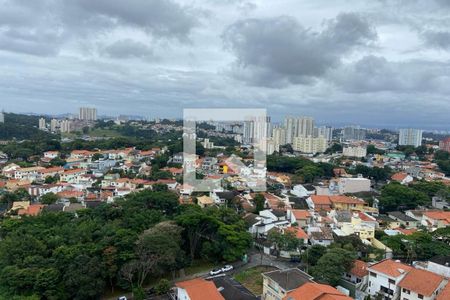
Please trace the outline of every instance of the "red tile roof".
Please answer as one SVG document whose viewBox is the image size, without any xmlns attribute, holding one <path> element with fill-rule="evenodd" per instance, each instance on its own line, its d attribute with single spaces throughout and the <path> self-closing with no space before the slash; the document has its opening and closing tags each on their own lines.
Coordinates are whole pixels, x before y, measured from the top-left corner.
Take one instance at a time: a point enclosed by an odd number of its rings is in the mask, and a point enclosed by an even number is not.
<svg viewBox="0 0 450 300">
<path fill-rule="evenodd" d="M 431 296 L 435 290 L 439 287 L 441 283 L 444 279 L 444 277 L 426 270 L 417 269 L 413 269 L 407 273 L 401 281 L 400 280 L 399 286 L 408 290 L 413 291 L 419 294 L 427 296 Z"/>
<path fill-rule="evenodd" d="M 398 172 L 400 173 L 396 173 L 391 176 L 391 178 L 392 180 L 400 182 L 404 180 L 408 175 L 407 173 L 403 172 Z"/>
<path fill-rule="evenodd" d="M 394 229 L 396 230 L 402 234 L 405 235 L 410 235 L 416 232 L 418 230 L 416 229 L 412 229 L 414 228 L 408 229 L 404 229 L 400 227 Z"/>
<path fill-rule="evenodd" d="M 353 264 L 353 266 L 349 273 L 354 275 L 360 278 L 365 277 L 367 274 L 368 276 L 367 264 L 363 261 L 359 260 L 355 260 Z"/>
<path fill-rule="evenodd" d="M 213 282 L 200 278 L 190 280 L 176 283 L 176 286 L 185 290 L 189 296 L 190 300 L 202 300 L 206 299 L 211 300 L 224 300 L 224 298 L 218 291 L 216 287 Z"/>
<path fill-rule="evenodd" d="M 294 209 L 293 211 L 292 209 L 292 214 L 293 214 L 295 218 L 300 220 L 310 218 L 311 216 L 311 214 L 306 210 Z"/>
<path fill-rule="evenodd" d="M 431 219 L 444 221 L 445 222 L 448 224 L 450 224 L 450 211 L 428 211 L 424 212 L 424 214 L 425 216 Z"/>
<path fill-rule="evenodd" d="M 437 300 L 446 300 L 450 299 L 450 281 L 439 294 L 436 299 Z"/>
<path fill-rule="evenodd" d="M 337 196 L 331 196 L 329 197 L 331 202 L 333 203 L 352 204 L 365 204 L 365 201 L 361 199 L 347 196 L 339 195 Z"/>
<path fill-rule="evenodd" d="M 352 300 L 352 299 L 336 289 L 328 285 L 321 284 L 308 282 L 309 283 L 304 284 L 298 288 L 288 293 L 283 299 L 284 300 L 345 300 Z"/>
<path fill-rule="evenodd" d="M 298 239 L 300 239 L 307 240 L 309 237 L 307 233 L 303 230 L 301 228 L 295 227 L 289 227 L 285 229 L 287 230 L 285 231 L 289 232 L 293 232 Z"/>
<path fill-rule="evenodd" d="M 316 205 L 331 205 L 330 197 L 325 195 L 312 195 L 311 198 L 312 202 Z"/>
<path fill-rule="evenodd" d="M 395 278 L 400 276 L 406 272 L 411 271 L 412 267 L 402 263 L 389 259 L 385 259 L 369 267 L 369 271 L 372 270 Z"/>
<path fill-rule="evenodd" d="M 22 209 L 18 210 L 18 215 L 25 215 L 32 216 L 36 216 L 40 213 L 44 206 L 45 205 L 39 204 L 32 204 L 28 206 L 27 209 Z"/>
</svg>

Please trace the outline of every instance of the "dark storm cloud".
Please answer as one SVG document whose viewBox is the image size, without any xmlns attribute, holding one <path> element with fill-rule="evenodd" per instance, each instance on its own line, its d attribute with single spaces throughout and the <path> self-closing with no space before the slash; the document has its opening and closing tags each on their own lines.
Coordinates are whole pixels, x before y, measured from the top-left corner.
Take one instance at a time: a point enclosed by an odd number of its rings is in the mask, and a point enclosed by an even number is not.
<svg viewBox="0 0 450 300">
<path fill-rule="evenodd" d="M 355 93 L 364 93 L 383 92 L 387 91 L 403 93 L 417 93 L 444 94 L 450 92 L 450 87 L 447 82 L 450 82 L 450 63 L 441 63 L 419 60 L 412 60 L 399 62 L 389 61 L 385 57 L 371 56 L 367 56 L 356 62 L 343 66 L 337 70 L 330 72 L 332 80 L 341 88 L 346 92 Z"/>
<path fill-rule="evenodd" d="M 275 18 L 241 20 L 231 25 L 223 34 L 223 38 L 227 47 L 236 57 L 235 71 L 237 77 L 245 80 L 254 85 L 281 87 L 290 84 L 300 84 L 310 83 L 313 79 L 321 76 L 330 68 L 338 66 L 343 56 L 351 52 L 357 46 L 362 46 L 376 39 L 375 31 L 368 22 L 355 13 L 340 14 L 333 20 L 326 22 L 324 29 L 319 32 L 303 27 L 294 17 L 282 16 Z"/>
</svg>

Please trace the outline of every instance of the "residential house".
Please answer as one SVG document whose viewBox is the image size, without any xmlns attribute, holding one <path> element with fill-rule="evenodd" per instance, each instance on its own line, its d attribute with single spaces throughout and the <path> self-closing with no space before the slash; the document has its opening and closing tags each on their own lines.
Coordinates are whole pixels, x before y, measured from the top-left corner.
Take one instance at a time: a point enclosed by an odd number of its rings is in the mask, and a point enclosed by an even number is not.
<svg viewBox="0 0 450 300">
<path fill-rule="evenodd" d="M 309 208 L 315 211 L 325 210 L 327 211 L 331 210 L 331 206 L 332 204 L 330 200 L 330 197 L 326 195 L 313 195 L 306 200 L 309 206 Z"/>
<path fill-rule="evenodd" d="M 315 227 L 311 228 L 311 226 L 308 230 L 308 234 L 310 238 L 310 243 L 313 245 L 321 245 L 326 247 L 330 245 L 334 240 L 332 229 L 328 227 Z"/>
<path fill-rule="evenodd" d="M 56 158 L 59 157 L 59 151 L 47 151 L 43 153 L 44 158 L 50 159 L 51 160 Z"/>
<path fill-rule="evenodd" d="M 20 216 L 37 216 L 41 212 L 44 207 L 44 205 L 40 204 L 32 204 L 27 207 L 28 208 L 23 208 L 18 210 L 17 213 Z"/>
<path fill-rule="evenodd" d="M 291 292 L 305 284 L 312 282 L 312 277 L 306 273 L 301 271 L 296 268 L 291 268 L 293 269 L 276 270 L 265 273 L 262 274 L 263 278 L 263 293 L 261 298 L 265 300 L 277 300 L 284 299 Z"/>
<path fill-rule="evenodd" d="M 179 282 L 175 284 L 176 288 L 176 294 L 177 300 L 206 300 L 204 299 L 213 300 L 226 300 L 220 293 L 212 281 L 208 281 L 202 278 L 196 278 L 190 280 Z"/>
<path fill-rule="evenodd" d="M 368 275 L 369 273 L 367 267 L 367 263 L 363 261 L 359 260 L 355 260 L 352 267 L 349 271 L 344 274 L 344 278 L 354 284 L 364 283 L 364 282 L 368 281 Z"/>
<path fill-rule="evenodd" d="M 62 182 L 75 183 L 78 176 L 86 174 L 88 172 L 84 169 L 71 169 L 64 171 L 65 172 L 60 175 L 60 181 Z"/>
<path fill-rule="evenodd" d="M 200 207 L 204 208 L 205 207 L 211 206 L 215 204 L 214 200 L 211 197 L 204 195 L 203 196 L 197 197 L 197 203 Z"/>
<path fill-rule="evenodd" d="M 386 299 L 397 299 L 400 295 L 400 290 L 399 283 L 404 277 L 412 268 L 411 266 L 402 263 L 391 259 L 385 259 L 368 267 L 369 275 L 368 293 L 372 296 L 380 295 Z"/>
<path fill-rule="evenodd" d="M 417 269 L 413 269 L 409 271 L 399 283 L 398 285 L 401 289 L 401 294 L 400 299 L 405 300 L 434 300 L 439 293 L 445 286 L 447 284 L 447 280 L 442 276 L 431 272 L 426 270 Z"/>
<path fill-rule="evenodd" d="M 426 226 L 433 230 L 450 226 L 450 211 L 426 211 L 424 212 L 423 213 L 423 217 L 422 224 L 426 224 Z"/>
<path fill-rule="evenodd" d="M 393 175 L 391 177 L 392 180 L 401 183 L 402 185 L 406 185 L 413 181 L 414 179 L 412 176 L 405 172 L 398 172 L 400 173 L 396 173 Z"/>
<path fill-rule="evenodd" d="M 404 226 L 406 228 L 417 228 L 418 221 L 402 212 L 398 211 L 394 211 L 392 212 L 388 212 L 388 216 L 393 219 L 399 222 L 400 224 L 400 226 Z"/>
<path fill-rule="evenodd" d="M 287 211 L 287 217 L 290 221 L 292 223 L 297 223 L 297 227 L 305 228 L 312 224 L 313 218 L 312 214 L 307 210 L 295 209 L 291 209 Z"/>
</svg>

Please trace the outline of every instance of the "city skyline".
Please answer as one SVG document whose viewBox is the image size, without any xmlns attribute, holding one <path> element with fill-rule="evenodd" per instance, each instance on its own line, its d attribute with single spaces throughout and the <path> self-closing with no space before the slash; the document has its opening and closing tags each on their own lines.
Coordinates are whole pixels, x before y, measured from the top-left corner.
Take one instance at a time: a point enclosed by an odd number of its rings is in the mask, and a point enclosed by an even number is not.
<svg viewBox="0 0 450 300">
<path fill-rule="evenodd" d="M 0 59 L 2 106 L 7 111 L 59 114 L 74 110 L 81 106 L 95 106 L 106 115 L 122 114 L 174 118 L 181 117 L 183 108 L 219 107 L 242 108 L 267 108 L 274 120 L 280 120 L 288 114 L 313 116 L 316 120 L 330 120 L 330 124 L 353 124 L 387 128 L 418 127 L 428 129 L 448 129 L 450 105 L 448 96 L 450 33 L 446 27 L 450 7 L 446 1 L 372 1 L 337 1 L 331 6 L 327 1 L 282 1 L 275 4 L 261 1 L 243 0 L 194 2 L 190 1 L 134 0 L 125 5 L 115 1 L 76 1 L 71 4 L 42 0 L 33 2 L 5 1 L 0 36 Z"/>
</svg>

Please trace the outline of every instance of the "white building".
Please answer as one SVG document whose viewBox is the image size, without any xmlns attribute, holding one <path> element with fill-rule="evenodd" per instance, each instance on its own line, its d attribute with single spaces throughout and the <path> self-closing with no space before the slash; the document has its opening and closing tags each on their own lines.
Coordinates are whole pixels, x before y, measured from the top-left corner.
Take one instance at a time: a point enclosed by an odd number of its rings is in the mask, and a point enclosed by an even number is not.
<svg viewBox="0 0 450 300">
<path fill-rule="evenodd" d="M 356 178 L 339 178 L 338 183 L 338 188 L 339 194 L 354 193 L 363 192 L 367 192 L 371 190 L 371 181 L 368 179 L 360 177 Z"/>
<path fill-rule="evenodd" d="M 405 276 L 412 268 L 411 266 L 404 264 L 400 262 L 389 259 L 386 259 L 368 267 L 369 275 L 368 293 L 372 296 L 380 295 L 384 298 L 381 299 L 399 299 L 400 293 L 400 288 L 399 284 Z"/>
<path fill-rule="evenodd" d="M 345 146 L 343 149 L 343 155 L 348 157 L 352 157 L 361 158 L 366 157 L 367 153 L 367 148 L 362 146 Z"/>
<path fill-rule="evenodd" d="M 39 121 L 39 129 L 42 130 L 46 129 L 46 120 L 44 118 L 40 118 Z"/>
<path fill-rule="evenodd" d="M 399 134 L 399 145 L 410 145 L 416 147 L 420 146 L 422 143 L 422 135 L 423 131 L 418 129 L 400 129 Z"/>
<path fill-rule="evenodd" d="M 89 121 L 93 121 L 97 120 L 97 110 L 96 108 L 84 107 L 80 107 L 79 110 L 79 119 L 82 120 Z"/>
<path fill-rule="evenodd" d="M 4 111 L 0 112 L 0 123 L 4 123 L 4 112 L 2 112 Z"/>
<path fill-rule="evenodd" d="M 328 145 L 327 141 L 324 137 L 320 137 L 316 138 L 310 136 L 308 137 L 295 137 L 294 140 L 293 144 L 293 148 L 295 151 L 299 151 L 305 153 L 322 153 L 326 150 Z"/>
<path fill-rule="evenodd" d="M 280 146 L 287 144 L 286 137 L 286 130 L 285 128 L 277 127 L 278 128 L 273 128 L 272 132 L 272 136 L 275 147 L 279 149 Z"/>
<path fill-rule="evenodd" d="M 408 272 L 400 282 L 399 286 L 401 289 L 401 293 L 400 300 L 435 300 L 437 296 L 440 292 L 446 286 L 447 280 L 442 276 L 425 270 L 417 269 L 413 269 Z"/>
<path fill-rule="evenodd" d="M 60 132 L 63 133 L 70 133 L 72 130 L 72 121 L 68 120 L 62 120 L 60 123 Z"/>
</svg>

